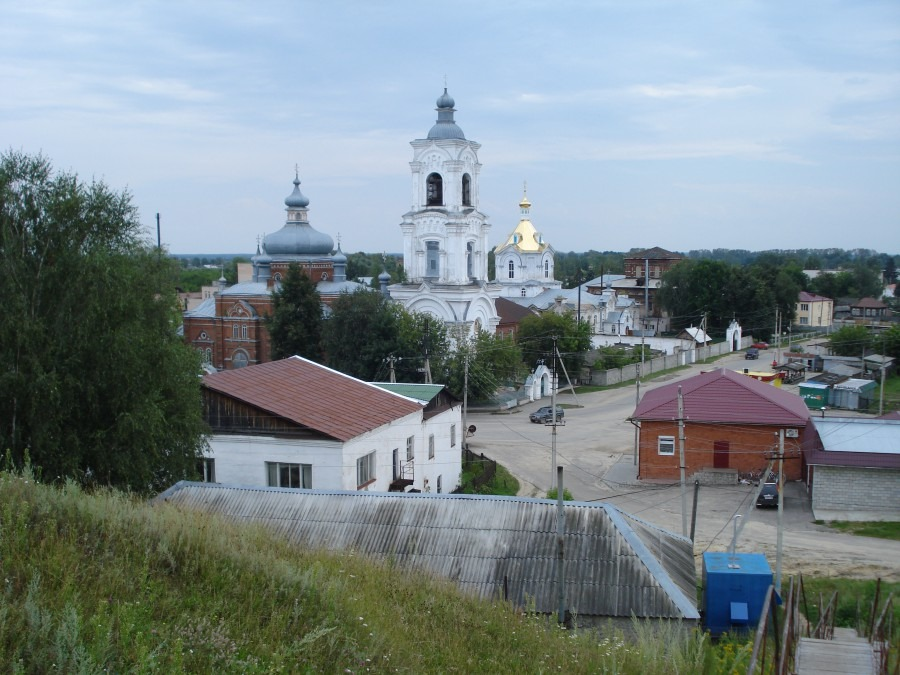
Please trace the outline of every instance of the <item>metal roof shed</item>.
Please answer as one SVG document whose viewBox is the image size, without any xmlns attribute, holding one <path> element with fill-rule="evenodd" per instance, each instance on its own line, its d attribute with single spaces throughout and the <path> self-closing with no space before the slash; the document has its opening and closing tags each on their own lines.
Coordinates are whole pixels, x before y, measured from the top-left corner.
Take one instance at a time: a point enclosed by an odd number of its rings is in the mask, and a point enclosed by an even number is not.
<svg viewBox="0 0 900 675">
<path fill-rule="evenodd" d="M 537 611 L 550 614 L 557 610 L 556 535 L 557 504 L 553 500 L 471 495 L 379 493 L 238 487 L 206 483 L 180 482 L 154 500 L 223 516 L 239 522 L 263 523 L 301 547 L 337 551 L 353 551 L 382 560 L 391 559 L 397 566 L 426 571 L 454 581 L 462 590 L 483 598 L 504 598 L 521 607 L 532 603 Z M 696 604 L 696 572 L 691 541 L 640 520 L 609 505 L 568 501 L 565 505 L 565 593 L 567 607 L 583 625 L 609 619 L 630 622 L 631 617 L 699 620 Z"/>
<path fill-rule="evenodd" d="M 866 408 L 872 399 L 876 386 L 876 382 L 872 380 L 854 379 L 848 379 L 833 386 L 832 391 L 831 405 L 835 407 L 856 410 Z"/>
</svg>

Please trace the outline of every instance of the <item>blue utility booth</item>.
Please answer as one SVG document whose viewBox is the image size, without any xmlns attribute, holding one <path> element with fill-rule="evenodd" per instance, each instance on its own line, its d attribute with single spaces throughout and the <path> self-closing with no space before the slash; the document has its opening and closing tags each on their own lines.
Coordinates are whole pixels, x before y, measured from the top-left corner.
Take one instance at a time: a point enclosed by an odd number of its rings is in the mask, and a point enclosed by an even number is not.
<svg viewBox="0 0 900 675">
<path fill-rule="evenodd" d="M 754 630 L 759 621 L 768 587 L 773 583 L 772 571 L 764 555 L 756 553 L 738 553 L 708 552 L 703 554 L 703 598 L 702 602 L 704 626 L 714 638 L 726 632 Z"/>
</svg>

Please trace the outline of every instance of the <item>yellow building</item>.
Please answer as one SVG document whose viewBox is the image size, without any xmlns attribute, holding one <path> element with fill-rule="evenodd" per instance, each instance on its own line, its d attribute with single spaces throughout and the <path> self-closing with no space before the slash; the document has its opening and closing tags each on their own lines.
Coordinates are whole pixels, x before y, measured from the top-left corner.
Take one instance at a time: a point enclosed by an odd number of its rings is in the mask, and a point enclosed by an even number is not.
<svg viewBox="0 0 900 675">
<path fill-rule="evenodd" d="M 832 299 L 803 291 L 799 295 L 796 307 L 796 315 L 795 324 L 805 327 L 822 328 L 831 326 L 833 322 L 834 303 Z"/>
</svg>

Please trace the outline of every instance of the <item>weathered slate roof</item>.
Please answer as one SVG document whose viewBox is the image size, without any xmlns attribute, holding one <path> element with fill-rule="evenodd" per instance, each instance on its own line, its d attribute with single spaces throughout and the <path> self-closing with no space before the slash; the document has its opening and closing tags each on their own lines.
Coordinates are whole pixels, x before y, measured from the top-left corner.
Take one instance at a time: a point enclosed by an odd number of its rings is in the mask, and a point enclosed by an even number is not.
<svg viewBox="0 0 900 675">
<path fill-rule="evenodd" d="M 399 566 L 422 569 L 454 581 L 465 591 L 484 598 L 502 598 L 505 579 L 509 600 L 523 606 L 533 599 L 537 611 L 551 613 L 557 610 L 556 573 L 556 501 L 494 496 L 349 492 L 237 487 L 206 483 L 179 482 L 155 500 L 217 514 L 239 521 L 263 523 L 302 547 L 339 551 L 350 550 L 381 559 L 389 558 Z M 565 506 L 566 595 L 568 608 L 581 616 L 699 618 L 695 602 L 696 575 L 691 541 L 627 515 L 610 505 L 567 502 Z"/>
<path fill-rule="evenodd" d="M 285 359 L 207 375 L 203 379 L 202 385 L 210 390 L 255 407 L 274 415 L 342 441 L 347 441 L 389 423 L 421 410 L 423 406 L 411 400 L 298 356 Z"/>
<path fill-rule="evenodd" d="M 724 369 L 717 369 L 678 382 L 674 382 L 651 390 L 645 394 L 632 415 L 631 419 L 644 420 L 672 421 L 678 417 L 677 398 L 678 385 L 682 388 L 684 415 L 687 422 L 778 425 L 804 427 L 811 416 L 802 398 L 794 394 L 736 372 Z"/>
</svg>

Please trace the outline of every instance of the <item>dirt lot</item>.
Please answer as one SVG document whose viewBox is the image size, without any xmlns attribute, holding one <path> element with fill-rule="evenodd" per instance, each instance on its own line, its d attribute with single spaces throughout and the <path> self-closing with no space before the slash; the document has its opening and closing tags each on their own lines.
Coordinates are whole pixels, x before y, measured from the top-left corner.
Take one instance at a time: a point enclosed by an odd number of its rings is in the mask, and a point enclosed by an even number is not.
<svg viewBox="0 0 900 675">
<path fill-rule="evenodd" d="M 636 480 L 633 456 L 635 429 L 626 419 L 635 407 L 636 389 L 632 387 L 578 396 L 563 393 L 558 400 L 566 409 L 565 425 L 557 427 L 555 442 L 552 427 L 529 423 L 528 412 L 549 403 L 549 398 L 503 413 L 468 413 L 468 424 L 477 425 L 476 434 L 468 439 L 470 449 L 502 463 L 521 481 L 521 495 L 543 497 L 555 476 L 551 457 L 556 446 L 556 464 L 564 466 L 564 484 L 578 501 L 606 501 L 631 514 L 676 533 L 682 533 L 681 496 L 680 485 Z M 881 577 L 891 581 L 900 581 L 900 542 L 844 534 L 814 523 L 804 483 L 789 483 L 785 490 L 783 549 L 783 576 L 796 573 L 863 578 Z M 699 488 L 694 551 L 699 561 L 703 551 L 727 551 L 731 543 L 734 515 L 741 515 L 744 523 L 736 548 L 741 552 L 763 552 L 775 571 L 777 528 L 777 510 L 756 509 L 751 502 L 753 486 L 739 485 Z M 688 370 L 645 383 L 642 391 L 707 370 L 711 366 L 695 366 Z M 719 361 L 717 367 L 743 368 L 743 352 Z M 687 492 L 688 531 L 693 497 L 693 485 Z"/>
</svg>

